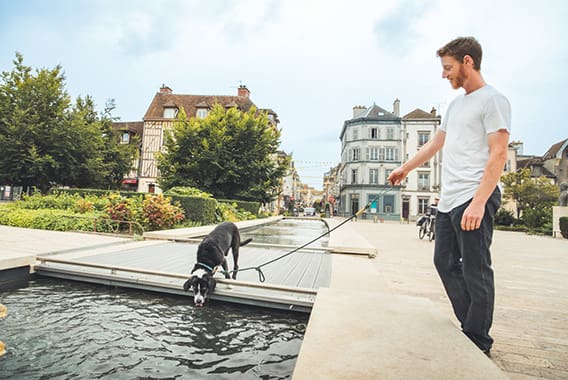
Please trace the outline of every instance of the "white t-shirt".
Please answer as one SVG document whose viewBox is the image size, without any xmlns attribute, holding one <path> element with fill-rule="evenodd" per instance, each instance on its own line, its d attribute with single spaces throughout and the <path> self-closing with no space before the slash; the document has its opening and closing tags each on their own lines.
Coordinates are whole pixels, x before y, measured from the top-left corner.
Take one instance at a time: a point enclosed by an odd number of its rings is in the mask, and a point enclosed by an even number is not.
<svg viewBox="0 0 568 380">
<path fill-rule="evenodd" d="M 442 159 L 442 184 L 441 195 L 438 208 L 442 212 L 448 212 L 472 198 L 479 187 L 489 156 L 489 150 L 487 135 L 502 130 L 507 130 L 510 134 L 511 122 L 511 108 L 508 99 L 491 86 L 485 86 L 469 94 L 463 94 L 452 101 L 443 120 L 440 129 L 446 133 Z"/>
</svg>

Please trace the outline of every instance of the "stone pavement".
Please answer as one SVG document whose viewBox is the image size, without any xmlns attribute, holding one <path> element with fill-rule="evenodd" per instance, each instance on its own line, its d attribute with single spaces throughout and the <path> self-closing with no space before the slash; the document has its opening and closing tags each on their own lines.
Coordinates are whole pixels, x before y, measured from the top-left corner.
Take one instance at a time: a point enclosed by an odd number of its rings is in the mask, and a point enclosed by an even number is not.
<svg viewBox="0 0 568 380">
<path fill-rule="evenodd" d="M 496 285 L 496 301 L 494 321 L 491 333 L 495 340 L 491 359 L 510 379 L 568 379 L 568 240 L 549 237 L 533 236 L 517 232 L 495 231 L 492 249 L 492 254 Z M 365 284 L 371 292 L 374 286 L 383 294 L 387 288 L 387 294 L 423 298 L 430 300 L 437 310 L 448 316 L 457 328 L 458 324 L 432 262 L 433 252 L 433 242 L 418 239 L 416 226 L 412 224 L 388 223 L 374 223 L 360 220 L 349 224 L 379 251 L 375 259 L 367 260 L 366 264 L 375 270 L 376 276 L 365 274 L 365 278 L 380 277 Z M 341 266 L 350 265 L 364 258 L 354 257 L 341 257 Z M 456 355 L 450 355 L 447 362 L 452 362 Z M 357 307 L 353 305 L 353 312 L 358 314 Z"/>
</svg>

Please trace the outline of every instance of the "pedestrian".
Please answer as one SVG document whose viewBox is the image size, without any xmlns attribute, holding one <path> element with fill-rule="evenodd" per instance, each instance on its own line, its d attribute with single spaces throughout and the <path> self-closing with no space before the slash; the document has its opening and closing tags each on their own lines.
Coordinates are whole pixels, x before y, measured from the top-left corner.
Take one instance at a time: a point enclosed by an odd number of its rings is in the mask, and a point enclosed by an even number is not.
<svg viewBox="0 0 568 380">
<path fill-rule="evenodd" d="M 442 78 L 448 79 L 453 89 L 463 88 L 465 93 L 456 97 L 449 106 L 438 131 L 411 159 L 393 171 L 388 178 L 391 184 L 396 185 L 401 183 L 408 173 L 433 157 L 443 147 L 442 177 L 441 192 L 436 221 L 434 263 L 464 333 L 489 357 L 493 341 L 489 333 L 492 324 L 494 305 L 494 277 L 491 262 L 490 247 L 493 231 L 493 218 L 501 203 L 501 192 L 498 185 L 507 157 L 507 150 L 511 124 L 511 109 L 507 98 L 485 82 L 480 70 L 483 49 L 474 37 L 460 37 L 448 43 L 436 52 L 442 63 Z"/>
</svg>

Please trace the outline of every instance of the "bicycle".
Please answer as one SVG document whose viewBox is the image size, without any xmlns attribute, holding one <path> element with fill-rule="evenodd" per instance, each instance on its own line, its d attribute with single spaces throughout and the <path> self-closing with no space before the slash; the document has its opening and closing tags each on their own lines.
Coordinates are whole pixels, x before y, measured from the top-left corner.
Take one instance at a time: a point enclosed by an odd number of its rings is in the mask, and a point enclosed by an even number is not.
<svg viewBox="0 0 568 380">
<path fill-rule="evenodd" d="M 424 215 L 416 222 L 419 226 L 419 238 L 422 239 L 427 235 L 430 242 L 435 239 L 435 217 L 428 215 Z"/>
</svg>

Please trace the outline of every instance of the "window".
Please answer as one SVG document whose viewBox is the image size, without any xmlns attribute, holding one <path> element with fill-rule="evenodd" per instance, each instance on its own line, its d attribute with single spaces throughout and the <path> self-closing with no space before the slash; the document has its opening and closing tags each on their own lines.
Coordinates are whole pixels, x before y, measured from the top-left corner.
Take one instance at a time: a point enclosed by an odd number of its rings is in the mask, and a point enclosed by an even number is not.
<svg viewBox="0 0 568 380">
<path fill-rule="evenodd" d="M 390 214 L 394 212 L 394 195 L 385 195 L 383 198 L 383 212 L 387 214 Z"/>
<path fill-rule="evenodd" d="M 377 147 L 373 147 L 369 149 L 370 156 L 370 160 L 375 161 L 379 160 L 378 159 L 378 151 L 379 151 Z"/>
<path fill-rule="evenodd" d="M 418 146 L 422 146 L 428 142 L 430 138 L 430 132 L 418 132 Z"/>
<path fill-rule="evenodd" d="M 373 139 L 379 139 L 379 129 L 375 127 L 374 128 L 370 128 L 370 138 Z"/>
<path fill-rule="evenodd" d="M 351 161 L 359 161 L 360 159 L 360 148 L 355 148 L 351 149 Z"/>
<path fill-rule="evenodd" d="M 357 140 L 358 138 L 358 129 L 356 128 L 355 127 L 352 131 L 352 140 Z"/>
<path fill-rule="evenodd" d="M 385 150 L 385 155 L 384 160 L 387 161 L 394 161 L 398 159 L 397 154 L 397 149 L 394 147 L 386 147 Z"/>
<path fill-rule="evenodd" d="M 178 112 L 177 108 L 173 107 L 166 107 L 165 109 L 164 107 L 163 117 L 166 118 L 174 118 L 176 117 Z"/>
<path fill-rule="evenodd" d="M 428 198 L 418 198 L 418 214 L 426 214 L 428 210 L 429 206 L 428 205 Z"/>
<path fill-rule="evenodd" d="M 388 184 L 388 178 L 392 172 L 394 170 L 390 169 L 386 169 L 385 172 L 385 178 L 384 176 L 385 180 L 384 183 L 387 184 Z"/>
<path fill-rule="evenodd" d="M 429 173 L 421 172 L 419 172 L 418 175 L 418 186 L 419 190 L 429 190 L 430 186 L 429 179 Z"/>
<path fill-rule="evenodd" d="M 356 169 L 352 169 L 351 174 L 351 184 L 357 184 L 357 174 L 358 170 Z"/>
<path fill-rule="evenodd" d="M 123 132 L 121 136 L 121 140 L 120 143 L 123 144 L 129 144 L 130 140 L 130 134 L 127 132 Z"/>
<path fill-rule="evenodd" d="M 197 118 L 202 119 L 206 118 L 208 114 L 208 109 L 204 108 L 199 108 L 198 110 L 197 108 L 196 116 Z"/>
<path fill-rule="evenodd" d="M 388 127 L 387 130 L 387 140 L 394 140 L 394 128 L 390 127 Z"/>
<path fill-rule="evenodd" d="M 378 169 L 369 169 L 369 184 L 378 184 Z"/>
</svg>

